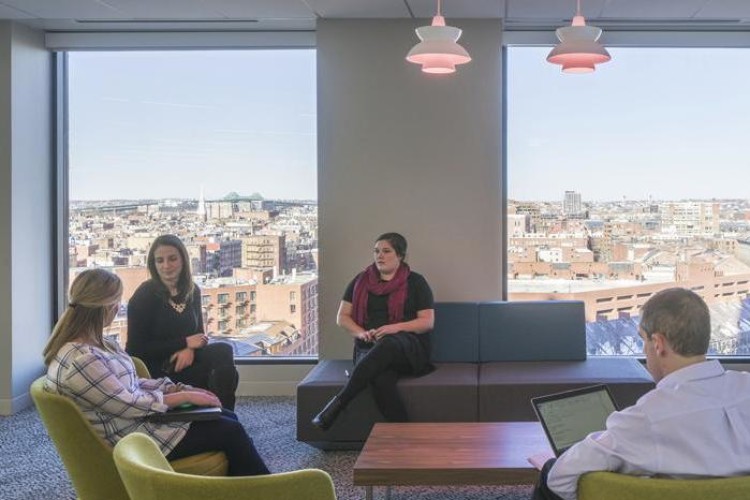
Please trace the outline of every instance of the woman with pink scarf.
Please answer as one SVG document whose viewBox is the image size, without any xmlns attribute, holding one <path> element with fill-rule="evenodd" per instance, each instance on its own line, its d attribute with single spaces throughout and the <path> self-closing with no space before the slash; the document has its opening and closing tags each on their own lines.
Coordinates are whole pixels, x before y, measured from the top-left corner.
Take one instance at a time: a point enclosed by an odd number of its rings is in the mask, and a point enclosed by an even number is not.
<svg viewBox="0 0 750 500">
<path fill-rule="evenodd" d="M 374 262 L 358 275 L 348 286 L 338 311 L 337 324 L 347 330 L 354 339 L 354 368 L 346 385 L 311 422 L 323 430 L 329 429 L 344 408 L 366 387 L 371 386 L 375 400 L 383 416 L 390 422 L 403 422 L 409 420 L 406 410 L 396 390 L 397 379 L 402 375 L 418 376 L 429 373 L 433 368 L 430 362 L 430 333 L 434 324 L 434 304 L 432 292 L 424 277 L 410 269 L 405 260 L 407 245 L 406 239 L 398 233 L 386 233 L 376 239 L 374 251 Z"/>
</svg>

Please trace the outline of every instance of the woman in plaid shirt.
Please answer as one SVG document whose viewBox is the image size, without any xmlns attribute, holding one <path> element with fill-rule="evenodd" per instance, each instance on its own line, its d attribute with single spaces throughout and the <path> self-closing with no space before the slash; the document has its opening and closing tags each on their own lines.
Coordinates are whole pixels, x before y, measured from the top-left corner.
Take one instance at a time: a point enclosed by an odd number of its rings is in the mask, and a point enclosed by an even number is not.
<svg viewBox="0 0 750 500">
<path fill-rule="evenodd" d="M 227 456 L 229 464 L 229 475 L 238 476 L 268 474 L 268 470 L 249 437 L 233 412 L 224 409 L 220 419 L 204 421 L 161 423 L 151 422 L 146 417 L 186 403 L 201 406 L 221 406 L 217 397 L 209 391 L 182 384 L 175 384 L 169 378 L 149 379 L 138 378 L 132 360 L 116 343 L 103 339 L 103 329 L 111 323 L 119 308 L 122 292 L 122 283 L 116 275 L 102 269 L 90 269 L 79 274 L 71 285 L 69 306 L 60 318 L 44 351 L 45 363 L 48 367 L 45 389 L 72 398 L 99 434 L 112 445 L 131 432 L 142 432 L 152 437 L 159 445 L 168 460 L 172 460 L 208 451 L 223 451 Z"/>
</svg>

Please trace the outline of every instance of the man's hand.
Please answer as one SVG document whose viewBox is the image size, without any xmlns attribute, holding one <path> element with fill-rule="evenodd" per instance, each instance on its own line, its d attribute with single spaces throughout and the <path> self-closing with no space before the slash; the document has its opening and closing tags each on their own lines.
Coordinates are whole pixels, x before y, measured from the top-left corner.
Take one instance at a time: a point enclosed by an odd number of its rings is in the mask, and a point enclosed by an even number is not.
<svg viewBox="0 0 750 500">
<path fill-rule="evenodd" d="M 527 461 L 537 469 L 541 471 L 545 463 L 550 459 L 554 458 L 554 454 L 549 450 L 547 450 L 527 457 Z"/>
<path fill-rule="evenodd" d="M 194 361 L 194 353 L 192 349 L 188 347 L 176 352 L 170 357 L 170 361 L 174 363 L 174 371 L 179 372 L 188 367 L 192 365 Z"/>
</svg>

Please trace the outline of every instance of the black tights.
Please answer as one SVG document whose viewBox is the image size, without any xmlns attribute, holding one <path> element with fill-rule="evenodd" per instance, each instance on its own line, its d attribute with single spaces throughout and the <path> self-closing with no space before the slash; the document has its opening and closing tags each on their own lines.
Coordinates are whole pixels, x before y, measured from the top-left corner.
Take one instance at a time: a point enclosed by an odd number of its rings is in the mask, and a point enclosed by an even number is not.
<svg viewBox="0 0 750 500">
<path fill-rule="evenodd" d="M 270 474 L 269 470 L 255 448 L 253 442 L 233 412 L 224 409 L 219 420 L 193 421 L 184 437 L 167 456 L 167 460 L 174 460 L 210 451 L 221 451 L 226 454 L 229 465 L 228 475 L 233 476 L 249 476 Z"/>
<path fill-rule="evenodd" d="M 412 373 L 412 368 L 398 340 L 389 336 L 385 336 L 374 345 L 356 364 L 346 385 L 338 395 L 345 406 L 370 384 L 376 403 L 383 416 L 390 422 L 403 422 L 408 421 L 408 416 L 405 408 L 397 391 L 396 384 L 400 375 Z"/>
</svg>

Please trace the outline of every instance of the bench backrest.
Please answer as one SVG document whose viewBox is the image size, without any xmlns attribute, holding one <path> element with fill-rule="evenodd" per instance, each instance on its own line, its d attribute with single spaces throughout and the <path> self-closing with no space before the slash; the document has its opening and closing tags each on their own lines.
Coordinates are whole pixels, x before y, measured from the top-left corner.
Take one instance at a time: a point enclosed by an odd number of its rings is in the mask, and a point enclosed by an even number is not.
<svg viewBox="0 0 750 500">
<path fill-rule="evenodd" d="M 580 301 L 533 301 L 523 302 L 444 302 L 436 304 L 436 312 L 432 359 L 437 362 L 546 361 L 577 361 L 586 359 L 586 341 L 584 303 Z"/>
<path fill-rule="evenodd" d="M 432 334 L 432 360 L 438 362 L 478 362 L 479 358 L 479 304 L 475 302 L 443 302 L 435 304 L 435 327 Z"/>
</svg>

